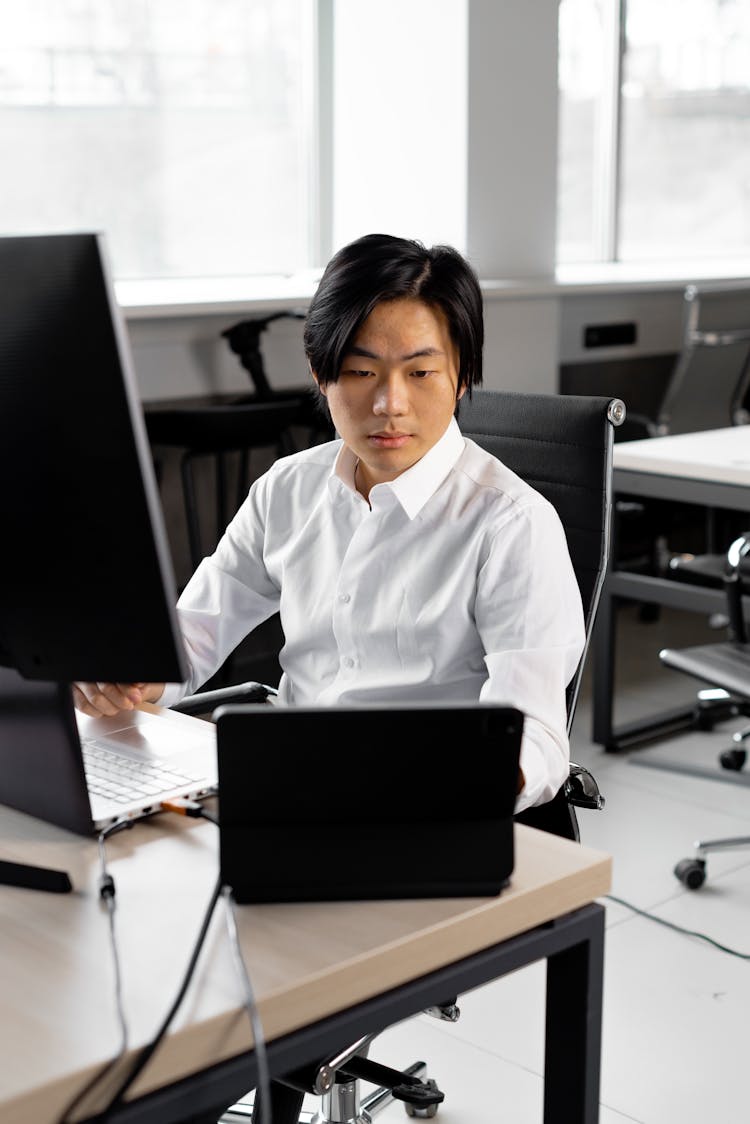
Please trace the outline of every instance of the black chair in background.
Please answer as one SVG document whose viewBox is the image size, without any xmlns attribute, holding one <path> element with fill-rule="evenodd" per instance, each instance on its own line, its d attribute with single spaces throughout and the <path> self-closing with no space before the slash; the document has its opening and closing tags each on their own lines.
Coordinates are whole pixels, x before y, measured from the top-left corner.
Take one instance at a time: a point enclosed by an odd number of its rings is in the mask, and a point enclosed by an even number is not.
<svg viewBox="0 0 750 1124">
<path fill-rule="evenodd" d="M 503 461 L 550 500 L 561 517 L 581 594 L 586 624 L 586 648 L 567 692 L 568 732 L 572 726 L 586 657 L 609 560 L 612 501 L 612 455 L 614 428 L 622 423 L 626 410 L 619 400 L 593 396 L 547 395 L 478 390 L 461 401 L 457 417 L 464 433 Z M 400 1071 L 378 1065 L 367 1056 L 370 1044 L 382 1027 L 370 1036 L 343 1047 L 335 1058 L 321 1059 L 319 1065 L 272 1084 L 273 1124 L 296 1124 L 306 1092 L 315 1092 L 322 1097 L 317 1124 L 360 1124 L 395 1098 L 403 1100 L 409 1115 L 433 1116 L 443 1096 L 433 1081 L 426 1079 L 426 1063 L 419 1061 Z M 576 808 L 603 808 L 604 800 L 593 777 L 584 767 L 571 763 L 568 779 L 551 802 L 519 814 L 517 821 L 577 841 L 580 837 Z M 174 707 L 186 713 L 207 714 L 224 702 L 257 702 L 275 692 L 272 686 L 251 682 L 191 696 Z M 460 1014 L 453 996 L 428 1010 L 441 1019 L 455 1021 Z M 377 1086 L 366 1098 L 360 1098 L 360 1080 Z M 261 1124 L 257 1101 L 253 1110 L 253 1122 Z M 245 1101 L 234 1107 L 248 1114 Z M 226 1119 L 237 1119 L 233 1109 Z"/>
<path fill-rule="evenodd" d="M 623 438 L 654 437 L 699 431 L 746 423 L 750 420 L 745 400 L 750 384 L 750 281 L 697 284 L 687 285 L 683 295 L 683 317 L 680 349 L 654 419 L 629 410 Z"/>
<path fill-rule="evenodd" d="M 750 282 L 691 284 L 684 290 L 681 347 L 653 418 L 629 409 L 627 419 L 618 436 L 619 440 L 643 439 L 746 424 L 750 419 L 746 400 L 750 389 Z M 698 582 L 720 583 L 723 554 L 730 540 L 742 529 L 733 514 L 687 508 L 664 501 L 617 495 L 614 551 L 620 568 L 646 569 L 648 573 L 690 581 L 692 569 Z M 652 617 L 658 613 L 658 606 L 644 606 L 644 616 Z"/>
<path fill-rule="evenodd" d="M 662 664 L 712 685 L 719 693 L 719 699 L 732 713 L 750 716 L 750 646 L 743 605 L 743 587 L 742 561 L 750 557 L 750 532 L 741 535 L 731 544 L 724 563 L 723 581 L 726 594 L 728 629 L 727 640 L 677 649 L 665 648 L 658 653 Z M 706 875 L 706 856 L 711 852 L 750 848 L 750 835 L 739 837 L 695 841 L 695 856 L 679 860 L 674 869 L 675 876 L 690 889 L 697 889 L 704 883 Z M 745 740 L 750 736 L 750 725 L 733 734 L 733 745 L 719 755 L 719 763 L 724 768 L 739 772 L 746 762 Z"/>
<path fill-rule="evenodd" d="M 195 567 L 213 547 L 246 495 L 250 481 L 250 460 L 252 451 L 264 451 L 271 460 L 294 451 L 301 444 L 311 444 L 329 434 L 325 416 L 318 410 L 313 392 L 306 387 L 290 390 L 272 390 L 267 376 L 260 338 L 271 322 L 281 318 L 304 319 L 304 312 L 284 310 L 261 317 L 242 320 L 221 333 L 248 373 L 254 387 L 253 393 L 214 400 L 191 402 L 147 409 L 144 416 L 150 443 L 158 457 L 159 446 L 180 449 L 180 470 L 191 567 Z M 212 461 L 215 491 L 212 534 L 208 536 L 201 524 L 201 509 L 195 473 L 198 461 Z"/>
</svg>

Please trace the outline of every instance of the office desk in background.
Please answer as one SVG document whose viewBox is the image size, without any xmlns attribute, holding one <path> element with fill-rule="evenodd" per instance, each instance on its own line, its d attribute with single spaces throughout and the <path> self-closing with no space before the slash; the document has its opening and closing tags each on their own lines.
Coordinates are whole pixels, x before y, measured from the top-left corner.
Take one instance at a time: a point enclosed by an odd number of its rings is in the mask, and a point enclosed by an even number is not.
<svg viewBox="0 0 750 1124">
<path fill-rule="evenodd" d="M 272 1077 L 331 1055 L 359 1038 L 534 961 L 547 958 L 545 1124 L 572 1120 L 592 1124 L 598 1121 L 604 910 L 595 900 L 610 889 L 611 859 L 604 854 L 524 826 L 516 827 L 516 866 L 511 886 L 497 898 L 243 906 L 236 909 L 241 942 L 265 1032 Z M 83 839 L 0 806 L 0 854 L 3 858 L 68 869 L 76 892 L 64 896 L 0 886 L 1 1040 L 0 1117 L 4 1124 L 53 1124 L 68 1101 L 118 1050 L 118 1034 L 107 914 L 98 897 L 99 866 L 96 840 Z M 131 1051 L 149 1041 L 175 997 L 215 882 L 218 866 L 218 833 L 214 824 L 167 815 L 143 821 L 107 841 L 108 866 L 116 885 L 116 919 Z M 168 1124 L 239 1099 L 257 1083 L 250 1027 L 232 960 L 220 904 L 183 1006 L 169 1035 L 132 1088 L 137 1100 L 113 1120 Z M 86 1116 L 102 1105 L 90 1099 Z"/>
<path fill-rule="evenodd" d="M 617 493 L 748 513 L 750 520 L 750 425 L 624 442 L 614 446 L 613 465 L 613 486 L 616 500 Z M 593 717 L 592 740 L 612 753 L 662 734 L 671 733 L 690 725 L 693 708 L 682 707 L 615 728 L 613 720 L 617 638 L 617 608 L 620 601 L 646 602 L 708 615 L 725 611 L 724 591 L 676 580 L 612 569 L 603 588 L 593 640 Z M 653 651 L 654 666 L 658 666 L 658 651 Z"/>
</svg>

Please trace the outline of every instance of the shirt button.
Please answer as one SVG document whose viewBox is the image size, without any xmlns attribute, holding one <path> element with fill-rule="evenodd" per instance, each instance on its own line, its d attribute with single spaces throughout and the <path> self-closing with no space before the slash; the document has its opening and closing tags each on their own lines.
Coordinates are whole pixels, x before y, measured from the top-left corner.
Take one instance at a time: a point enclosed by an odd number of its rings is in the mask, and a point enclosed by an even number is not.
<svg viewBox="0 0 750 1124">
<path fill-rule="evenodd" d="M 339 600 L 342 604 L 346 604 L 350 602 L 351 596 L 347 593 L 340 593 L 339 596 Z"/>
<path fill-rule="evenodd" d="M 354 667 L 355 662 L 352 657 L 347 656 L 343 658 L 342 663 L 344 667 L 349 668 Z"/>
</svg>

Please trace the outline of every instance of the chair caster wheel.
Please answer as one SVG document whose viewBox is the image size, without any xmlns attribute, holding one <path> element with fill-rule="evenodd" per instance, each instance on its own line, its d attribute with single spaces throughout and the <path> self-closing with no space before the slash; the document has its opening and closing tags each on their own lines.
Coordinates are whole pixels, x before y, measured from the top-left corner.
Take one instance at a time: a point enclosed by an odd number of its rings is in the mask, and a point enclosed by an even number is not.
<svg viewBox="0 0 750 1124">
<path fill-rule="evenodd" d="M 421 1107 L 405 1102 L 404 1107 L 407 1115 L 411 1117 L 426 1118 L 431 1118 L 436 1116 L 438 1109 L 438 1104 L 436 1103 Z M 438 1091 L 437 1083 L 432 1079 L 427 1079 L 424 1083 L 429 1089 Z"/>
<path fill-rule="evenodd" d="M 705 860 L 692 858 L 680 860 L 674 868 L 674 874 L 686 887 L 692 890 L 698 890 L 703 884 L 706 877 L 706 865 Z"/>
<path fill-rule="evenodd" d="M 722 767 L 728 770 L 739 771 L 745 766 L 747 754 L 745 749 L 741 749 L 729 748 L 721 753 L 719 759 Z"/>
</svg>

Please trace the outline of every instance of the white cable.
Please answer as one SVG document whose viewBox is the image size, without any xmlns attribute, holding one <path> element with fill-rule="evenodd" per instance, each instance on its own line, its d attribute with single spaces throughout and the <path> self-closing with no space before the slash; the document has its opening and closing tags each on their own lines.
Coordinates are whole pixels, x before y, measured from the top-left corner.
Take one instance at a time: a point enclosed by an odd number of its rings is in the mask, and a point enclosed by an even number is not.
<svg viewBox="0 0 750 1124">
<path fill-rule="evenodd" d="M 110 944 L 115 978 L 115 997 L 116 1011 L 120 1034 L 120 1045 L 116 1053 L 106 1064 L 74 1097 L 67 1105 L 59 1118 L 59 1124 L 68 1124 L 72 1114 L 107 1074 L 111 1073 L 128 1051 L 129 1032 L 124 1010 L 122 990 L 122 975 L 115 923 L 116 906 L 114 881 L 108 871 L 106 860 L 105 840 L 109 835 L 126 827 L 132 826 L 131 820 L 104 828 L 98 835 L 98 846 L 100 865 L 99 896 L 106 906 L 108 915 Z"/>
<path fill-rule="evenodd" d="M 114 884 L 107 871 L 105 844 L 106 832 L 101 832 L 98 838 L 101 872 L 100 892 L 108 913 L 110 941 L 115 979 L 115 999 L 117 1018 L 119 1025 L 121 1043 L 114 1062 L 127 1052 L 129 1035 L 124 1008 L 122 989 L 122 976 L 115 924 L 116 904 L 114 890 Z M 111 893 L 103 888 L 111 886 Z"/>
<path fill-rule="evenodd" d="M 222 890 L 227 928 L 234 963 L 244 996 L 244 1003 L 251 1022 L 258 1075 L 257 1091 L 260 1099 L 260 1118 L 263 1124 L 271 1124 L 271 1105 L 270 1082 L 264 1033 L 253 990 L 240 945 L 234 910 L 234 903 L 231 887 L 224 885 Z"/>
</svg>

